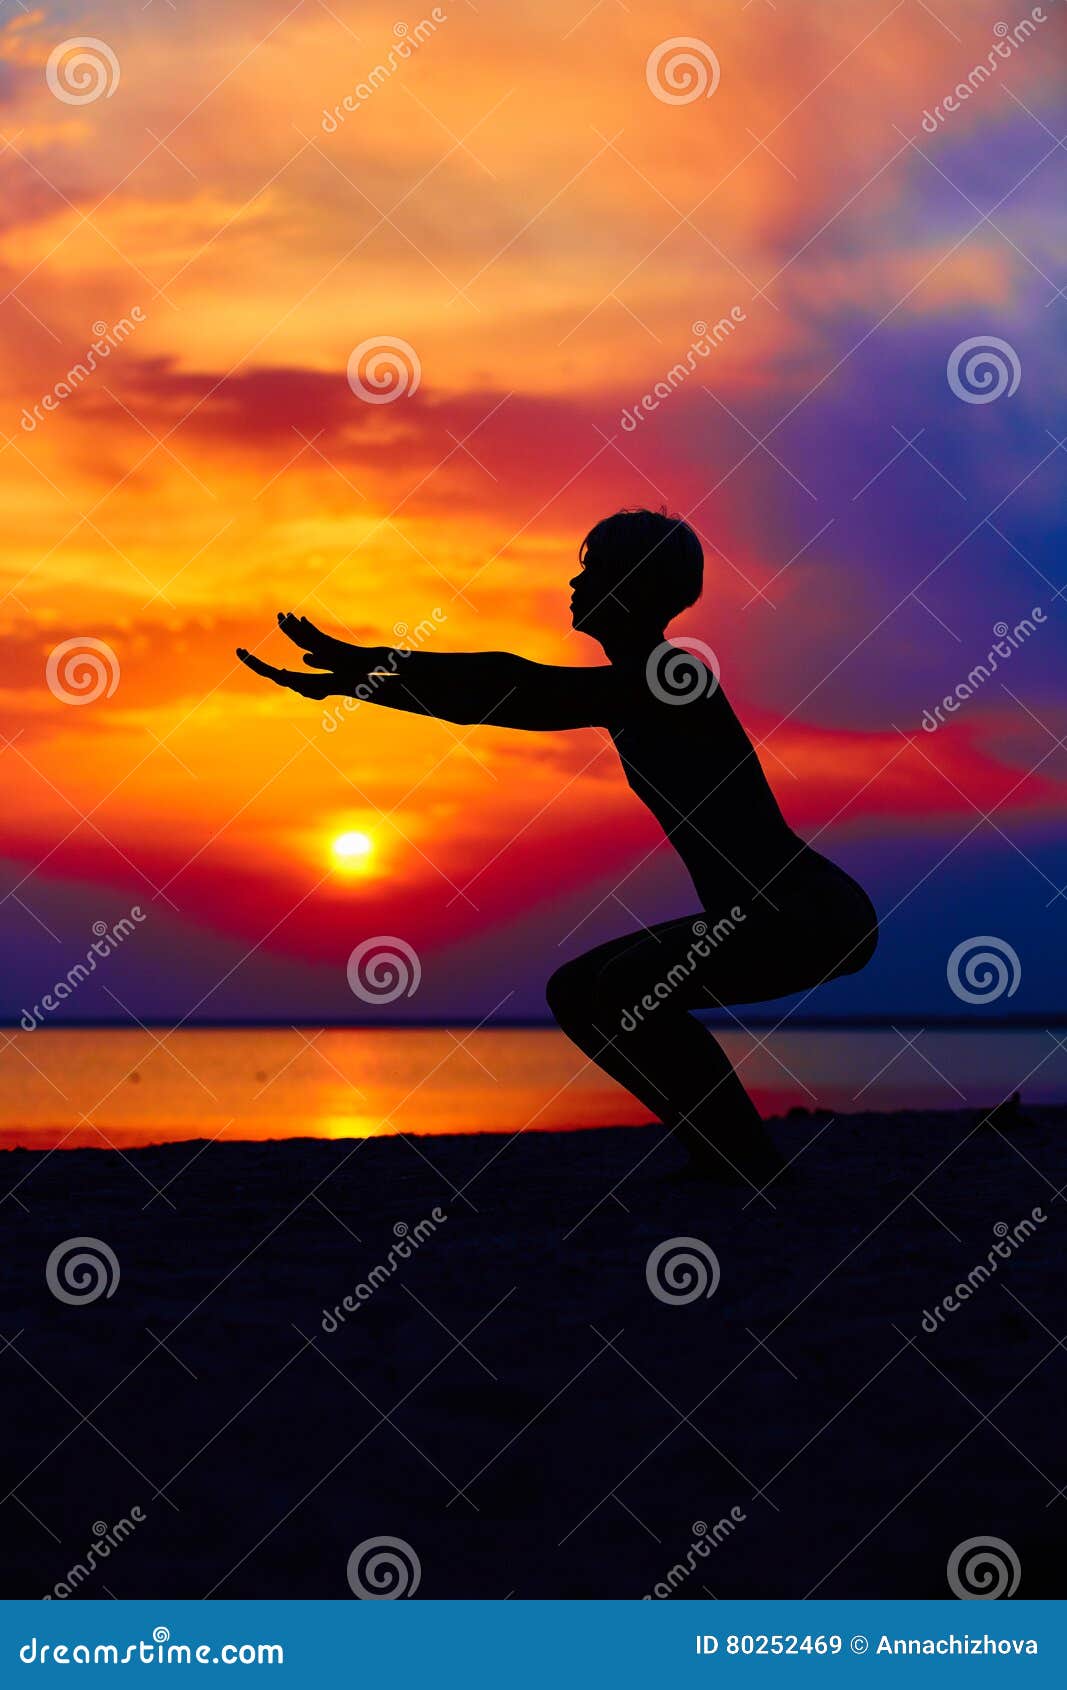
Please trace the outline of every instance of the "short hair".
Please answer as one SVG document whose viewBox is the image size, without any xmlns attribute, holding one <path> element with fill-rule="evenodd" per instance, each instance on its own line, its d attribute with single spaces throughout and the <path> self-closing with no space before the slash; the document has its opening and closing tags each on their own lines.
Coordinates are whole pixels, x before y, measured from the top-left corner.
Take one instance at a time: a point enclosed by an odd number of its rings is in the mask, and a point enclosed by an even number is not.
<svg viewBox="0 0 1067 1690">
<path fill-rule="evenodd" d="M 703 550 L 697 534 L 683 518 L 641 508 L 621 510 L 595 524 L 583 540 L 578 555 L 583 564 L 594 559 L 598 574 L 609 572 L 617 584 L 616 596 L 630 607 L 655 611 L 665 624 L 699 599 L 703 585 Z"/>
</svg>

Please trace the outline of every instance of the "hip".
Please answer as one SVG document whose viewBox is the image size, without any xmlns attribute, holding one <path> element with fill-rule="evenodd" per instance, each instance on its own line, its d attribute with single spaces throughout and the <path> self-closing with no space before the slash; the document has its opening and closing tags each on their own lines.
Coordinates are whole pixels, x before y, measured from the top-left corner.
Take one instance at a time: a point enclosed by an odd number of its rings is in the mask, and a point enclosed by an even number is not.
<svg viewBox="0 0 1067 1690">
<path fill-rule="evenodd" d="M 833 974 L 850 974 L 860 970 L 873 958 L 878 942 L 878 916 L 871 899 L 857 880 L 829 858 L 800 842 L 786 862 L 760 876 L 730 877 L 729 887 L 723 881 L 697 888 L 708 914 L 721 914 L 726 901 L 744 911 L 756 928 L 779 934 L 784 941 L 812 947 L 833 961 Z"/>
</svg>

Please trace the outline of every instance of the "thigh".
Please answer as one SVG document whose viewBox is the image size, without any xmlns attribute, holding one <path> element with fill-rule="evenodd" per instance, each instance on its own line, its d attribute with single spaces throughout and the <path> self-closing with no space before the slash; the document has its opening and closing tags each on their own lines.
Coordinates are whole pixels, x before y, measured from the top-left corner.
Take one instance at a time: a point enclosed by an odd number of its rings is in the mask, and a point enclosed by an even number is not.
<svg viewBox="0 0 1067 1690">
<path fill-rule="evenodd" d="M 803 991 L 863 965 L 868 922 L 864 910 L 808 893 L 792 893 L 777 909 L 746 910 L 737 904 L 721 917 L 704 912 L 653 927 L 609 947 L 588 980 L 596 1000 L 644 1021 L 653 1010 L 668 1005 L 687 1010 L 772 1000 Z"/>
<path fill-rule="evenodd" d="M 699 911 L 690 916 L 646 928 L 605 949 L 588 981 L 594 1003 L 599 1007 L 643 1021 L 655 1009 L 668 1003 L 681 1010 L 710 1006 L 709 988 L 722 982 L 712 964 L 717 951 L 740 924 L 727 918 L 714 923 L 709 915 Z"/>
</svg>

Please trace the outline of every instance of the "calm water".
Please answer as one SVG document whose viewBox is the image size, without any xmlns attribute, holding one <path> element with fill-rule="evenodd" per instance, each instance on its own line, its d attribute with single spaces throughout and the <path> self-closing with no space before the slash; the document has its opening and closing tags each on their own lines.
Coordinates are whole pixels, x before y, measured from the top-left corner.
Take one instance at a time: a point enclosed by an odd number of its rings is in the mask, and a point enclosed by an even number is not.
<svg viewBox="0 0 1067 1690">
<path fill-rule="evenodd" d="M 0 1146 L 126 1146 L 196 1138 L 256 1139 L 574 1128 L 643 1122 L 649 1117 L 552 1030 L 250 1030 L 211 1031 L 44 1030 L 13 1034 L 0 1053 Z M 729 1032 L 722 1038 L 762 1111 L 777 1114 L 796 1104 L 846 1111 L 987 1106 L 1019 1086 L 1030 1103 L 1067 1101 L 1067 1051 L 1056 1034 L 1040 1031 L 923 1032 L 798 1030 L 767 1035 Z"/>
</svg>

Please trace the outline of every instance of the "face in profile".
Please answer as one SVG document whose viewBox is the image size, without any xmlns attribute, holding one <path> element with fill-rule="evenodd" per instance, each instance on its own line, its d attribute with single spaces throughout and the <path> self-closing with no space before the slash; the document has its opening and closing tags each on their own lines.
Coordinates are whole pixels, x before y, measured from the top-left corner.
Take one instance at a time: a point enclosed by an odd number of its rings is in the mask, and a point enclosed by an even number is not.
<svg viewBox="0 0 1067 1690">
<path fill-rule="evenodd" d="M 654 511 L 622 511 L 598 523 L 585 538 L 579 552 L 580 568 L 570 581 L 572 628 L 599 641 L 607 649 L 662 639 L 667 623 L 698 598 L 702 587 L 703 555 L 698 537 L 684 521 Z"/>
<path fill-rule="evenodd" d="M 614 620 L 610 609 L 612 593 L 617 584 L 607 558 L 583 545 L 580 566 L 570 583 L 572 591 L 570 605 L 572 626 L 575 630 L 595 638 L 610 634 L 619 606 L 615 600 L 616 615 Z"/>
</svg>

